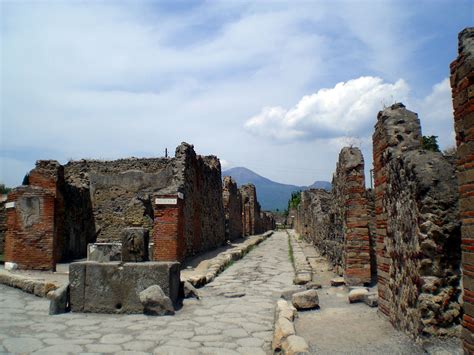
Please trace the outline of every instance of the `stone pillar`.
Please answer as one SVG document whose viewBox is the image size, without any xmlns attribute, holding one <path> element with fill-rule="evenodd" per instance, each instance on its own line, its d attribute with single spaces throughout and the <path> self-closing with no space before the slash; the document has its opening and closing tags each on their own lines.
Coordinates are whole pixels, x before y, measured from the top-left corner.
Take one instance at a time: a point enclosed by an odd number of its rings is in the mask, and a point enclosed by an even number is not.
<svg viewBox="0 0 474 355">
<path fill-rule="evenodd" d="M 235 181 L 229 176 L 225 176 L 223 180 L 223 201 L 225 217 L 226 235 L 226 239 L 233 240 L 242 236 L 242 229 L 243 225 L 242 218 L 242 204 L 240 192 Z"/>
<path fill-rule="evenodd" d="M 154 215 L 153 238 L 154 248 L 153 256 L 155 261 L 182 261 L 185 256 L 184 223 L 184 196 L 179 192 L 178 194 L 157 195 L 154 199 Z"/>
<path fill-rule="evenodd" d="M 387 289 L 389 278 L 389 267 L 390 263 L 384 241 L 387 234 L 387 212 L 384 203 L 384 196 L 387 189 L 387 178 L 388 174 L 386 166 L 392 156 L 409 149 L 414 149 L 421 148 L 421 128 L 419 120 L 416 113 L 406 110 L 404 104 L 398 103 L 389 107 L 378 113 L 373 140 L 374 185 L 375 199 L 376 226 L 375 226 L 377 258 L 377 274 L 379 298 L 379 310 L 388 317 L 390 313 L 388 302 Z"/>
<path fill-rule="evenodd" d="M 7 210 L 7 229 L 5 241 L 5 266 L 7 269 L 12 268 L 42 270 L 49 270 L 54 271 L 56 267 L 56 250 L 58 234 L 55 224 L 55 198 L 54 194 L 44 188 L 32 186 L 21 186 L 13 190 L 9 193 L 7 202 L 5 206 Z"/>
<path fill-rule="evenodd" d="M 461 244 L 462 252 L 464 314 L 463 319 L 463 345 L 466 353 L 474 353 L 474 27 L 463 29 L 459 35 L 458 56 L 456 60 L 451 63 L 451 82 L 455 125 L 458 161 L 457 171 L 460 197 L 460 212 L 462 224 L 462 240 Z"/>
</svg>

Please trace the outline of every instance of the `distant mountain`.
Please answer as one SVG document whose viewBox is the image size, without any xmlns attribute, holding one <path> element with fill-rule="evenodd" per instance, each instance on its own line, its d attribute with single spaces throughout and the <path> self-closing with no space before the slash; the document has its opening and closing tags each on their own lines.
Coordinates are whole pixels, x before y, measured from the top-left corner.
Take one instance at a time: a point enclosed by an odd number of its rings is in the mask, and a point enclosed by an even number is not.
<svg viewBox="0 0 474 355">
<path fill-rule="evenodd" d="M 251 183 L 255 185 L 257 190 L 257 198 L 264 210 L 283 210 L 287 208 L 287 204 L 292 192 L 300 190 L 305 190 L 309 188 L 320 188 L 330 190 L 331 188 L 331 183 L 324 181 L 315 181 L 311 186 L 300 186 L 278 183 L 257 174 L 249 169 L 242 167 L 236 167 L 227 170 L 222 173 L 223 176 L 232 176 L 237 183 L 239 187 L 244 184 Z"/>
</svg>

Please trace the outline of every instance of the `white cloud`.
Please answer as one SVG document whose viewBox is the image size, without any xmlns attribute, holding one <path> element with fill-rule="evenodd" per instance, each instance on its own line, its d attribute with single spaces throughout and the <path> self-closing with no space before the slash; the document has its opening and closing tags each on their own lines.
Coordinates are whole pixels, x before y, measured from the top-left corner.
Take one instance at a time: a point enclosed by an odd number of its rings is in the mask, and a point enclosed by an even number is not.
<svg viewBox="0 0 474 355">
<path fill-rule="evenodd" d="M 404 101 L 407 97 L 409 88 L 405 81 L 401 79 L 394 83 L 385 83 L 381 78 L 366 76 L 336 84 L 333 88 L 319 90 L 313 94 L 305 96 L 293 107 L 287 110 L 281 107 L 265 107 L 259 114 L 248 119 L 244 127 L 253 134 L 264 136 L 281 141 L 292 141 L 304 139 L 332 138 L 365 135 L 375 120 L 377 112 L 387 105 L 397 101 Z"/>
<path fill-rule="evenodd" d="M 431 92 L 424 98 L 420 100 L 413 100 L 413 110 L 418 112 L 421 122 L 423 135 L 429 136 L 433 135 L 438 136 L 438 142 L 441 148 L 444 149 L 455 145 L 455 139 L 453 113 L 451 90 L 449 78 L 446 78 L 433 86 Z"/>
</svg>

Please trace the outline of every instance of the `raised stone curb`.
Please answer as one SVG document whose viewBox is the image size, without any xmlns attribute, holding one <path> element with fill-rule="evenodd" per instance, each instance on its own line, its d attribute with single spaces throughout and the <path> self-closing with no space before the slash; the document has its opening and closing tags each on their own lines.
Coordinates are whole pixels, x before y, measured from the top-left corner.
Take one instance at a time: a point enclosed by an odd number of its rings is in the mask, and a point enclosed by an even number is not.
<svg viewBox="0 0 474 355">
<path fill-rule="evenodd" d="M 272 344 L 272 348 L 273 352 L 283 351 L 284 354 L 309 354 L 309 346 L 303 338 L 296 335 L 294 324 L 294 320 L 297 315 L 297 310 L 291 303 L 283 299 L 278 299 L 275 311 L 275 317 L 274 332 Z"/>
<path fill-rule="evenodd" d="M 208 283 L 213 281 L 217 275 L 224 271 L 227 266 L 233 262 L 242 258 L 246 254 L 255 246 L 259 244 L 268 238 L 273 234 L 273 231 L 269 231 L 260 235 L 250 236 L 241 244 L 237 246 L 219 254 L 209 261 L 209 266 L 205 273 L 197 274 L 199 275 L 192 275 L 181 280 L 183 281 L 187 281 L 197 288 L 201 287 Z"/>
<path fill-rule="evenodd" d="M 8 286 L 20 289 L 25 292 L 33 294 L 40 297 L 46 297 L 49 292 L 55 290 L 61 286 L 61 285 L 55 282 L 40 279 L 36 279 L 29 277 L 17 274 L 15 274 L 5 270 L 0 270 L 0 283 Z"/>
<path fill-rule="evenodd" d="M 302 285 L 312 281 L 312 269 L 303 251 L 303 249 L 299 243 L 294 233 L 288 232 L 290 237 L 290 241 L 293 251 L 293 255 L 295 271 L 295 276 L 294 283 L 298 285 Z"/>
</svg>

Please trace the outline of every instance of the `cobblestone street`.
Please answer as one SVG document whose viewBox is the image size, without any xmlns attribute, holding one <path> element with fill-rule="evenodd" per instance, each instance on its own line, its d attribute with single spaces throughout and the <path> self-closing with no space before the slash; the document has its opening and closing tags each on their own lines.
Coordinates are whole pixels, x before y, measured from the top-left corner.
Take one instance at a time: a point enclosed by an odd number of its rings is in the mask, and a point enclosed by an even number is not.
<svg viewBox="0 0 474 355">
<path fill-rule="evenodd" d="M 283 289 L 291 286 L 294 274 L 288 256 L 287 233 L 278 232 L 262 243 L 243 258 L 232 265 L 209 284 L 200 289 L 202 300 L 185 300 L 183 307 L 175 316 L 153 317 L 137 315 L 76 314 L 72 313 L 54 316 L 48 316 L 49 301 L 5 286 L 0 286 L 0 351 L 15 352 L 73 353 L 88 352 L 98 353 L 121 352 L 172 354 L 261 354 L 270 353 L 275 303 Z"/>
</svg>

